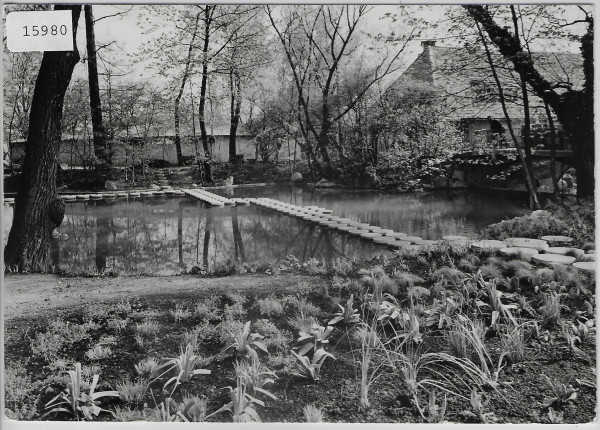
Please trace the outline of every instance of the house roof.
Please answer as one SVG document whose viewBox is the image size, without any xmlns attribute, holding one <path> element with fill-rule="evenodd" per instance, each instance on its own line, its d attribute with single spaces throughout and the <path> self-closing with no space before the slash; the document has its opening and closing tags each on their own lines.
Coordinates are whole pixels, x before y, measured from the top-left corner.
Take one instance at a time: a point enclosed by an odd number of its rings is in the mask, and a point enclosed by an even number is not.
<svg viewBox="0 0 600 430">
<path fill-rule="evenodd" d="M 504 113 L 498 98 L 498 89 L 489 66 L 485 52 L 479 49 L 470 49 L 462 47 L 439 47 L 430 42 L 423 42 L 423 51 L 401 76 L 388 89 L 387 93 L 407 94 L 407 91 L 413 92 L 416 88 L 428 88 L 431 98 L 443 101 L 447 118 L 452 119 L 497 117 L 503 119 Z M 581 54 L 545 52 L 534 52 L 532 56 L 537 69 L 546 79 L 554 84 L 565 83 L 576 89 L 582 88 L 584 81 Z M 519 75 L 514 71 L 511 63 L 499 54 L 492 55 L 507 101 L 507 109 L 511 118 L 523 118 Z M 545 116 L 545 109 L 542 101 L 530 91 L 530 108 L 533 116 Z"/>
</svg>

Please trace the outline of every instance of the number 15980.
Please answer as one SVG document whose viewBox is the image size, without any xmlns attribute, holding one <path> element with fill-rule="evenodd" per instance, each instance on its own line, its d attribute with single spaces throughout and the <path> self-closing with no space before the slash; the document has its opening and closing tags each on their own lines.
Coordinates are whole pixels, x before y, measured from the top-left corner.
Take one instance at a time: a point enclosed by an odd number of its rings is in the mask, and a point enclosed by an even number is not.
<svg viewBox="0 0 600 430">
<path fill-rule="evenodd" d="M 30 26 L 24 26 L 22 27 L 24 31 L 23 36 L 27 37 L 31 36 L 35 37 L 40 36 L 55 36 L 59 35 L 59 34 L 63 36 L 67 34 L 68 30 L 66 25 L 50 25 L 52 26 L 43 25 L 39 26 L 35 25 Z"/>
</svg>

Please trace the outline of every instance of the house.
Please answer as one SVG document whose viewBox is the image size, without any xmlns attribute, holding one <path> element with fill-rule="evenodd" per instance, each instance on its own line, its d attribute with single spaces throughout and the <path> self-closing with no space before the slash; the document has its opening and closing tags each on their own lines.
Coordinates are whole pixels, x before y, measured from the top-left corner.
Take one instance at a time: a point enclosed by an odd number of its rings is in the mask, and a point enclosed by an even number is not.
<svg viewBox="0 0 600 430">
<path fill-rule="evenodd" d="M 500 121 L 506 130 L 505 139 L 510 142 L 506 118 L 500 101 L 498 88 L 485 53 L 481 48 L 469 47 L 440 47 L 433 41 L 422 41 L 422 51 L 416 59 L 388 89 L 385 94 L 388 100 L 399 98 L 404 94 L 424 94 L 432 104 L 440 108 L 444 119 L 456 123 L 464 133 L 464 140 L 475 147 L 489 145 L 492 140 L 489 117 Z M 581 55 L 568 53 L 537 52 L 532 54 L 536 67 L 546 79 L 556 84 L 558 88 L 582 89 L 584 80 Z M 517 138 L 521 140 L 521 129 L 524 123 L 523 102 L 519 76 L 514 70 L 511 63 L 498 54 L 493 54 L 492 59 L 495 65 L 505 99 L 508 113 Z M 549 145 L 550 141 L 550 130 L 545 106 L 542 100 L 529 90 L 529 97 L 532 132 L 535 144 Z M 559 138 L 558 147 L 569 146 L 568 137 L 564 136 L 560 125 L 553 117 Z"/>
</svg>

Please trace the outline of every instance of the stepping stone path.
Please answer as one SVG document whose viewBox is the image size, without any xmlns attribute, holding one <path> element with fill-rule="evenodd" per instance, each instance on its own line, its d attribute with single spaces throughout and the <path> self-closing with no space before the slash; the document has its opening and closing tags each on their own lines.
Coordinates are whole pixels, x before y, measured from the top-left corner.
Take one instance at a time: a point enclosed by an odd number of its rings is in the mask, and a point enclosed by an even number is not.
<svg viewBox="0 0 600 430">
<path fill-rule="evenodd" d="M 573 242 L 573 239 L 569 237 L 565 236 L 546 235 L 548 236 L 541 236 L 540 239 L 552 244 L 569 244 Z"/>
<path fill-rule="evenodd" d="M 544 251 L 549 248 L 548 244 L 545 240 L 525 238 L 508 238 L 503 241 L 510 247 L 523 247 L 536 249 L 539 251 Z"/>
<path fill-rule="evenodd" d="M 501 255 L 509 257 L 512 256 L 518 256 L 520 259 L 528 261 L 532 259 L 533 256 L 538 254 L 538 250 L 532 248 L 518 247 L 506 247 L 508 248 L 503 248 L 499 251 Z"/>
<path fill-rule="evenodd" d="M 596 262 L 575 262 L 577 263 L 573 263 L 573 266 L 581 270 L 588 272 L 595 273 L 596 266 Z"/>
<path fill-rule="evenodd" d="M 505 242 L 500 241 L 496 240 L 480 240 L 482 241 L 475 242 L 471 244 L 471 248 L 475 251 L 481 251 L 488 250 L 486 251 L 495 250 L 499 250 L 507 247 Z"/>
<path fill-rule="evenodd" d="M 565 265 L 569 265 L 575 262 L 575 257 L 565 256 L 567 255 L 551 254 L 537 254 L 532 257 L 532 260 L 537 263 L 548 265 L 553 265 L 558 264 Z"/>
</svg>

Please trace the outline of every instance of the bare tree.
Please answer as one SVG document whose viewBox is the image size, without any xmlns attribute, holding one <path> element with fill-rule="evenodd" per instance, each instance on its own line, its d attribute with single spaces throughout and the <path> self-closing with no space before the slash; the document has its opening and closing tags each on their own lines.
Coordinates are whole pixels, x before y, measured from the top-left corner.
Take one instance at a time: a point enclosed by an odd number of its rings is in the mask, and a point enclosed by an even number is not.
<svg viewBox="0 0 600 430">
<path fill-rule="evenodd" d="M 465 5 L 464 7 L 472 18 L 477 21 L 503 55 L 512 62 L 515 70 L 524 76 L 527 82 L 533 90 L 554 112 L 566 131 L 573 136 L 573 160 L 577 173 L 577 193 L 579 197 L 594 198 L 594 151 L 593 85 L 594 81 L 593 54 L 593 15 L 580 6 L 583 17 L 580 21 L 587 24 L 587 31 L 580 39 L 585 81 L 583 90 L 576 90 L 569 87 L 563 92 L 556 91 L 559 87 L 554 85 L 542 75 L 530 57 L 524 50 L 516 36 L 495 21 L 487 6 L 481 5 Z M 574 23 L 565 23 L 560 25 L 570 25 Z"/>
</svg>

